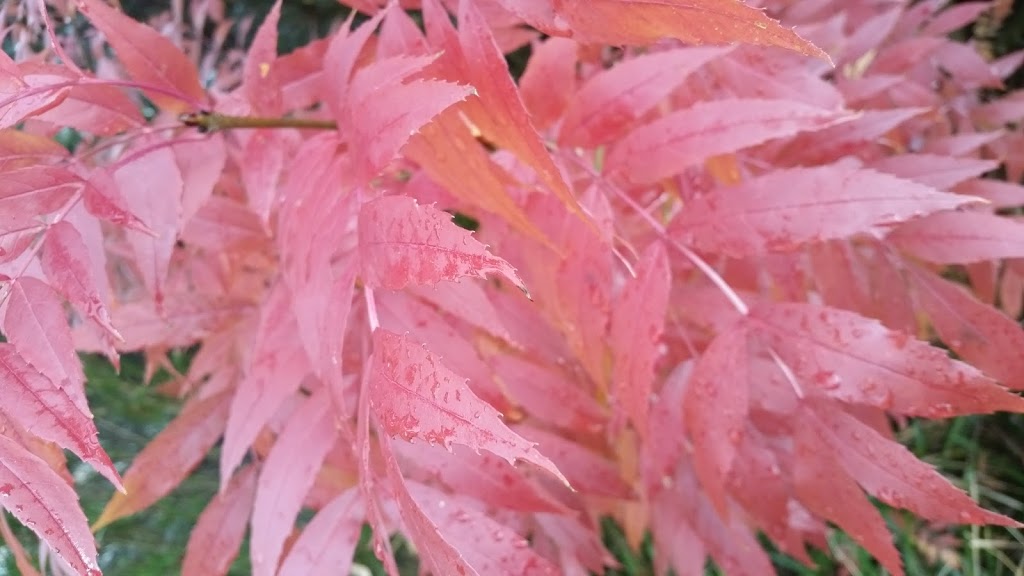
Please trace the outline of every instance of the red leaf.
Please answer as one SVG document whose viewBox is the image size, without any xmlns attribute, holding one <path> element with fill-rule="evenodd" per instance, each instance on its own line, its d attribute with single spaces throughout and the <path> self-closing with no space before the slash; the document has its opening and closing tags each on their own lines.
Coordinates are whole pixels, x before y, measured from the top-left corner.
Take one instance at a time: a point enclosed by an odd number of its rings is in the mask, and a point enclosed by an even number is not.
<svg viewBox="0 0 1024 576">
<path fill-rule="evenodd" d="M 102 576 L 97 564 L 95 543 L 73 489 L 51 469 L 44 461 L 28 452 L 14 441 L 0 434 L 0 504 L 34 532 L 78 573 L 87 576 Z"/>
<path fill-rule="evenodd" d="M 810 432 L 828 446 L 823 451 L 834 455 L 843 468 L 869 493 L 891 506 L 909 510 L 920 517 L 943 523 L 1014 526 L 1018 528 L 1021 524 L 1002 515 L 983 510 L 963 491 L 955 487 L 933 467 L 919 460 L 904 446 L 883 436 L 872 428 L 833 404 L 817 401 L 810 404 L 813 409 L 804 411 L 802 420 Z"/>
<path fill-rule="evenodd" d="M 116 339 L 121 339 L 120 335 L 112 325 L 109 313 L 98 291 L 93 273 L 93 265 L 81 235 L 75 227 L 65 221 L 60 221 L 49 228 L 42 247 L 40 259 L 43 270 L 52 286 L 71 302 L 81 314 L 90 319 Z"/>
<path fill-rule="evenodd" d="M 845 472 L 838 458 L 832 456 L 831 447 L 818 436 L 819 430 L 809 425 L 796 427 L 796 460 L 793 473 L 794 489 L 798 498 L 810 511 L 836 524 L 879 560 L 882 565 L 892 573 L 899 576 L 903 576 L 902 561 L 880 513 L 865 496 L 854 480 Z"/>
<path fill-rule="evenodd" d="M 943 279 L 928 271 L 912 266 L 911 277 L 916 288 L 917 301 L 928 316 L 940 338 L 960 357 L 976 366 L 1012 389 L 1024 389 L 1024 331 L 1019 324 L 998 310 L 979 301 L 963 288 Z"/>
<path fill-rule="evenodd" d="M 474 395 L 463 379 L 442 364 L 440 359 L 423 346 L 411 343 L 404 337 L 379 328 L 374 334 L 374 348 L 370 386 L 371 403 L 386 432 L 392 436 L 400 436 L 408 442 L 420 436 L 431 444 L 440 444 L 449 450 L 452 444 L 460 444 L 476 450 L 485 449 L 514 464 L 516 460 L 526 460 L 565 480 L 552 462 L 538 452 L 534 445 L 509 429 L 494 409 Z"/>
<path fill-rule="evenodd" d="M 233 477 L 227 490 L 214 496 L 198 518 L 191 532 L 182 563 L 182 576 L 222 576 L 227 573 L 239 551 L 249 521 L 256 486 L 257 470 L 256 466 L 250 466 L 239 472 Z"/>
<path fill-rule="evenodd" d="M 894 413 L 931 418 L 942 418 L 971 413 L 991 413 L 995 411 L 1024 411 L 1024 399 L 1007 392 L 970 365 L 949 359 L 944 352 L 904 333 L 887 329 L 878 322 L 846 311 L 802 303 L 774 303 L 754 308 L 750 315 L 751 323 L 796 374 L 808 393 L 821 393 L 846 402 L 868 404 Z"/>
<path fill-rule="evenodd" d="M 696 473 L 709 499 L 724 517 L 726 509 L 725 483 L 747 425 L 750 382 L 751 378 L 746 329 L 733 329 L 719 335 L 702 354 L 686 388 L 684 399 L 684 423 L 693 444 L 693 462 Z"/>
<path fill-rule="evenodd" d="M 318 512 L 304 529 L 283 563 L 279 572 L 280 576 L 328 576 L 349 573 L 352 563 L 354 550 L 359 541 L 365 514 L 364 506 L 359 489 L 350 489 L 340 494 Z"/>
<path fill-rule="evenodd" d="M 886 236 L 886 241 L 922 259 L 939 264 L 965 264 L 998 259 L 1024 257 L 1024 224 L 1009 218 L 978 212 L 943 212 L 902 224 Z"/>
<path fill-rule="evenodd" d="M 187 56 L 168 39 L 153 29 L 108 6 L 101 0 L 78 0 L 79 9 L 105 37 L 114 49 L 125 68 L 134 79 L 160 89 L 147 91 L 148 95 L 162 108 L 175 112 L 184 112 L 189 104 L 205 102 L 205 93 L 199 80 L 198 72 Z"/>
<path fill-rule="evenodd" d="M 735 186 L 717 190 L 689 202 L 671 225 L 672 235 L 685 243 L 705 251 L 739 258 L 766 252 L 791 250 L 807 243 L 847 237 L 863 232 L 878 231 L 883 227 L 936 211 L 951 209 L 972 201 L 971 197 L 942 193 L 929 187 L 874 171 L 843 164 L 818 167 L 777 170 Z"/>
<path fill-rule="evenodd" d="M 558 134 L 560 145 L 592 148 L 611 143 L 621 138 L 634 123 L 683 83 L 690 74 L 709 62 L 729 52 L 728 48 L 687 47 L 645 54 L 620 62 L 614 67 L 590 77 L 571 101 Z"/>
<path fill-rule="evenodd" d="M 282 2 L 277 0 L 258 29 L 246 56 L 244 71 L 243 90 L 253 113 L 264 116 L 279 116 L 283 113 L 281 89 L 275 64 L 277 60 L 278 29 Z"/>
<path fill-rule="evenodd" d="M 178 416 L 167 425 L 135 458 L 124 476 L 125 494 L 115 493 L 92 528 L 96 530 L 116 520 L 143 510 L 159 500 L 178 486 L 202 460 L 221 436 L 227 415 L 228 399 L 224 393 L 206 398 L 198 398 L 186 405 Z"/>
<path fill-rule="evenodd" d="M 762 11 L 747 6 L 738 0 L 555 0 L 560 14 L 568 23 L 578 41 L 597 44 L 647 44 L 663 38 L 675 38 L 687 44 L 725 44 L 742 42 L 763 46 L 777 46 L 812 56 L 827 58 L 825 53 L 790 30 L 764 15 Z"/>
<path fill-rule="evenodd" d="M 453 223 L 450 215 L 431 206 L 418 204 L 415 199 L 402 196 L 384 196 L 363 204 L 359 217 L 359 240 L 363 271 L 363 280 L 370 286 L 397 290 L 409 285 L 430 285 L 445 280 L 454 280 L 466 276 L 485 278 L 486 273 L 499 273 L 521 289 L 526 289 L 514 268 L 502 259 L 490 255 L 484 245 L 473 239 L 471 233 Z"/>
<path fill-rule="evenodd" d="M 700 102 L 689 108 L 680 110 L 633 130 L 616 144 L 607 157 L 607 170 L 636 185 L 650 184 L 678 173 L 711 157 L 740 150 L 778 138 L 790 136 L 802 131 L 824 128 L 845 117 L 844 113 L 816 108 L 795 101 L 744 99 L 723 99 Z"/>
<path fill-rule="evenodd" d="M 640 434 L 645 436 L 649 404 L 655 378 L 655 365 L 660 354 L 658 349 L 663 332 L 671 282 L 671 275 L 668 258 L 664 245 L 660 242 L 654 242 L 644 251 L 636 269 L 636 278 L 631 279 L 618 297 L 611 316 L 609 339 L 614 358 L 612 379 L 614 383 L 615 398 Z"/>
<path fill-rule="evenodd" d="M 262 468 L 253 505 L 251 551 L 254 576 L 268 576 L 276 574 L 286 540 L 291 532 L 306 495 L 315 482 L 317 473 L 336 439 L 338 432 L 327 388 L 323 387 L 307 399 L 291 416 L 276 441 Z"/>
<path fill-rule="evenodd" d="M 75 350 L 63 304 L 53 289 L 43 282 L 32 277 L 22 277 L 11 285 L 6 314 L 4 318 L 4 333 L 20 355 L 67 394 L 81 412 L 88 417 L 92 416 L 85 397 L 84 388 L 85 379 L 80 360 Z"/>
</svg>

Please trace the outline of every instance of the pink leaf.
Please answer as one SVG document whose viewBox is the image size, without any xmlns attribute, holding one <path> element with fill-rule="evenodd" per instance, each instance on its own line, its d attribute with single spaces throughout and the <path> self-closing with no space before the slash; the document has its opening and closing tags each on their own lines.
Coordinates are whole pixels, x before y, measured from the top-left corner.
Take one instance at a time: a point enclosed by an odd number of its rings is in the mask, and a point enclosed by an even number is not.
<svg viewBox="0 0 1024 576">
<path fill-rule="evenodd" d="M 475 453 L 469 448 L 455 446 L 450 454 L 439 447 L 428 447 L 399 443 L 393 447 L 403 459 L 403 463 L 412 462 L 430 478 L 435 478 L 447 486 L 455 493 L 477 499 L 487 505 L 524 512 L 568 513 L 568 508 L 505 460 L 486 451 Z"/>
<path fill-rule="evenodd" d="M 388 86 L 377 87 L 367 79 L 367 74 L 373 70 L 372 66 L 355 75 L 349 93 L 349 102 L 345 109 L 344 124 L 348 126 L 352 145 L 353 162 L 359 182 L 365 183 L 378 174 L 398 153 L 413 135 L 442 111 L 467 97 L 471 92 L 471 88 L 447 82 L 430 80 L 417 80 L 404 84 L 394 83 Z"/>
<path fill-rule="evenodd" d="M 979 177 L 983 174 L 1000 167 L 997 161 L 975 158 L 960 158 L 935 154 L 901 154 L 883 158 L 869 164 L 870 168 L 915 181 L 942 190 L 950 189 L 959 184 L 972 178 Z"/>
<path fill-rule="evenodd" d="M 490 360 L 496 377 L 500 379 L 510 399 L 531 415 L 553 425 L 569 430 L 600 430 L 607 419 L 603 408 L 590 392 L 563 369 L 556 366 L 541 364 L 529 359 L 510 354 L 496 356 Z"/>
<path fill-rule="evenodd" d="M 191 532 L 182 563 L 182 576 L 222 576 L 227 573 L 239 551 L 249 520 L 255 492 L 258 468 L 250 466 L 234 475 L 227 490 L 214 496 L 198 518 Z"/>
<path fill-rule="evenodd" d="M 133 233 L 128 236 L 143 280 L 158 302 L 162 301 L 170 261 L 179 229 L 181 205 L 184 182 L 171 148 L 164 147 L 152 150 L 117 169 L 114 175 L 118 187 L 124 196 L 132 213 L 139 216 L 156 235 L 152 236 Z M 159 174 L 160 178 L 154 178 L 153 174 Z"/>
<path fill-rule="evenodd" d="M 206 95 L 201 85 L 196 68 L 185 54 L 168 39 L 153 29 L 106 5 L 103 0 L 78 0 L 79 9 L 104 36 L 113 47 L 125 68 L 134 79 L 160 89 L 148 91 L 149 96 L 162 108 L 178 112 L 186 110 L 189 104 L 203 102 Z M 179 99 L 168 94 L 180 95 Z"/>
<path fill-rule="evenodd" d="M 278 28 L 282 1 L 277 0 L 258 29 L 250 47 L 245 61 L 243 90 L 254 114 L 268 116 L 278 116 L 282 114 L 281 89 L 275 64 L 277 60 Z"/>
<path fill-rule="evenodd" d="M 116 339 L 121 339 L 120 335 L 111 323 L 111 319 L 107 308 L 100 296 L 93 273 L 94 268 L 87 248 L 81 235 L 75 227 L 64 220 L 55 224 L 48 229 L 41 253 L 40 259 L 43 270 L 52 286 L 73 304 L 78 311 Z"/>
<path fill-rule="evenodd" d="M 0 193 L 0 232 L 5 233 L 44 223 L 47 215 L 56 212 L 72 199 L 81 184 L 80 179 L 72 173 L 60 168 L 43 165 L 36 165 L 2 173 L 4 186 Z"/>
<path fill-rule="evenodd" d="M 619 499 L 628 499 L 634 496 L 633 489 L 622 477 L 614 462 L 605 456 L 556 434 L 520 423 L 515 429 L 525 438 L 543 448 L 545 454 L 549 455 L 558 467 L 559 471 L 565 474 L 572 488 L 580 493 Z"/>
<path fill-rule="evenodd" d="M 93 216 L 141 233 L 152 236 L 157 236 L 141 219 L 132 212 L 126 200 L 121 193 L 114 178 L 107 171 L 99 170 L 92 174 L 83 191 L 83 199 L 86 210 Z"/>
<path fill-rule="evenodd" d="M 708 498 L 721 513 L 726 510 L 725 482 L 747 426 L 750 381 L 752 377 L 748 359 L 748 333 L 742 329 L 733 329 L 717 336 L 701 356 L 686 388 L 684 403 L 685 425 L 693 444 L 693 465 Z"/>
<path fill-rule="evenodd" d="M 327 388 L 322 387 L 305 401 L 292 415 L 277 439 L 261 470 L 253 507 L 251 549 L 254 576 L 270 576 L 276 573 L 286 539 L 290 534 L 303 502 L 328 452 L 334 444 L 338 432 Z"/>
<path fill-rule="evenodd" d="M 51 287 L 38 279 L 23 276 L 11 285 L 6 314 L 3 325 L 5 335 L 23 357 L 69 396 L 84 415 L 91 416 L 84 392 L 85 377 L 72 341 L 71 332 L 63 304 Z"/>
<path fill-rule="evenodd" d="M 195 469 L 221 436 L 225 423 L 228 401 L 224 393 L 206 398 L 197 398 L 186 405 L 178 416 L 167 425 L 135 458 L 124 476 L 126 494 L 117 494 L 110 500 L 95 524 L 94 529 L 104 526 L 118 519 L 145 509 L 172 491 Z"/>
<path fill-rule="evenodd" d="M 965 264 L 998 259 L 1024 257 L 1024 224 L 1009 218 L 978 212 L 943 212 L 902 224 L 886 236 L 887 242 L 922 259 L 939 264 Z"/>
<path fill-rule="evenodd" d="M 472 233 L 453 224 L 450 215 L 431 206 L 420 205 L 412 198 L 400 196 L 384 196 L 363 205 L 359 215 L 359 241 L 363 267 L 363 279 L 368 285 L 400 290 L 407 285 L 434 284 L 443 280 L 453 280 L 466 276 L 484 277 L 488 273 L 499 273 L 521 289 L 526 290 L 514 268 L 503 260 L 489 254 L 485 246 L 472 238 Z"/>
<path fill-rule="evenodd" d="M 224 169 L 227 158 L 227 153 L 224 138 L 217 133 L 198 140 L 184 140 L 174 145 L 173 149 L 178 167 L 183 180 L 181 208 L 181 223 L 186 225 L 206 203 L 213 193 L 215 187 Z"/>
<path fill-rule="evenodd" d="M 95 543 L 73 489 L 51 469 L 47 463 L 27 451 L 8 437 L 0 435 L 0 504 L 34 532 L 78 573 L 87 576 L 102 576 L 97 563 Z"/>
<path fill-rule="evenodd" d="M 841 465 L 865 490 L 890 506 L 906 509 L 921 517 L 940 523 L 1016 526 L 1021 524 L 1002 515 L 983 510 L 963 491 L 955 487 L 933 467 L 918 459 L 904 446 L 883 436 L 869 426 L 835 405 L 825 402 L 812 402 L 812 410 L 803 411 L 803 420 L 810 432 L 822 440 L 828 447 L 826 451 L 835 455 Z"/>
<path fill-rule="evenodd" d="M 571 101 L 559 131 L 559 141 L 562 145 L 592 148 L 619 140 L 633 124 L 682 84 L 690 74 L 709 62 L 729 52 L 728 48 L 687 47 L 645 54 L 620 62 L 614 67 L 590 77 Z"/>
<path fill-rule="evenodd" d="M 224 434 L 220 466 L 222 480 L 230 478 L 232 470 L 239 465 L 260 431 L 271 419 L 286 400 L 294 394 L 309 373 L 309 362 L 301 343 L 295 336 L 298 329 L 291 306 L 291 296 L 283 282 L 274 286 L 263 305 L 262 313 L 246 371 L 233 396 Z"/>
<path fill-rule="evenodd" d="M 0 398 L 5 413 L 32 434 L 70 450 L 84 460 L 88 462 L 118 489 L 123 490 L 121 479 L 109 458 L 100 445 L 97 438 L 98 433 L 89 413 L 76 406 L 65 390 L 56 385 L 47 377 L 39 373 L 19 355 L 11 344 L 3 343 L 0 347 Z"/>
<path fill-rule="evenodd" d="M 530 113 L 530 117 L 538 129 L 546 128 L 562 117 L 576 89 L 576 71 L 578 44 L 571 40 L 555 37 L 534 45 L 531 56 L 519 81 L 519 91 L 525 107 Z"/>
<path fill-rule="evenodd" d="M 663 332 L 671 282 L 671 275 L 668 258 L 664 245 L 660 242 L 654 242 L 644 251 L 636 269 L 636 278 L 630 279 L 619 296 L 612 311 L 609 338 L 614 358 L 613 372 L 614 392 L 616 400 L 641 436 L 646 433 L 649 403 L 655 379 L 655 365 L 660 354 L 658 350 Z"/>
<path fill-rule="evenodd" d="M 903 576 L 902 561 L 880 513 L 865 496 L 854 480 L 845 471 L 839 460 L 832 453 L 832 448 L 818 436 L 818 430 L 812 426 L 798 426 L 795 439 L 796 463 L 793 475 L 794 489 L 797 497 L 810 511 L 835 524 L 850 534 L 857 543 L 865 547 L 888 570 L 896 575 Z"/>
<path fill-rule="evenodd" d="M 972 201 L 970 197 L 939 192 L 933 188 L 877 172 L 848 165 L 837 164 L 821 167 L 777 170 L 735 186 L 716 190 L 689 203 L 671 225 L 672 235 L 685 243 L 705 251 L 735 257 L 743 257 L 766 252 L 791 250 L 807 243 L 842 238 L 874 230 L 932 212 L 951 209 Z"/>
<path fill-rule="evenodd" d="M 580 212 L 575 197 L 532 123 L 494 37 L 474 2 L 460 0 L 458 13 L 459 29 L 454 31 L 447 13 L 436 0 L 430 0 L 423 3 L 424 21 L 428 36 L 437 47 L 445 51 L 439 63 L 447 66 L 451 81 L 469 81 L 476 90 L 476 95 L 458 108 L 487 140 L 510 151 L 518 158 L 533 169 L 547 190 L 552 193 L 573 212 Z"/>
<path fill-rule="evenodd" d="M 824 52 L 767 16 L 761 11 L 736 0 L 669 0 L 647 1 L 623 0 L 562 0 L 556 3 L 560 14 L 568 24 L 578 41 L 586 43 L 615 44 L 648 44 L 663 38 L 675 38 L 687 44 L 730 44 L 738 41 L 763 46 L 776 46 L 796 51 L 806 55 L 827 58 Z"/>
<path fill-rule="evenodd" d="M 618 142 L 607 157 L 607 170 L 636 185 L 649 184 L 678 173 L 713 156 L 733 152 L 775 139 L 794 135 L 802 131 L 824 128 L 845 117 L 844 113 L 812 107 L 795 101 L 747 99 L 721 99 L 701 102 L 689 108 L 680 110 L 633 130 Z"/>
<path fill-rule="evenodd" d="M 751 323 L 800 379 L 799 384 L 812 393 L 821 393 L 846 402 L 870 405 L 895 413 L 930 418 L 945 418 L 962 414 L 1001 411 L 1024 412 L 1024 399 L 1009 393 L 971 366 L 948 358 L 943 351 L 904 333 L 887 329 L 878 322 L 847 311 L 801 303 L 775 303 L 753 308 L 750 317 Z"/>
<path fill-rule="evenodd" d="M 469 502 L 456 497 L 450 497 L 423 484 L 407 482 L 406 486 L 419 507 L 435 526 L 443 538 L 460 552 L 463 560 L 480 575 L 501 574 L 530 576 L 551 575 L 557 574 L 555 568 L 531 549 L 528 542 L 517 532 L 499 523 Z M 435 567 L 442 572 L 454 574 L 441 565 Z"/>
<path fill-rule="evenodd" d="M 370 387 L 372 405 L 386 432 L 392 436 L 399 436 L 408 442 L 420 436 L 431 444 L 440 444 L 449 450 L 452 444 L 460 444 L 476 450 L 485 449 L 513 463 L 517 460 L 528 461 L 564 480 L 557 468 L 530 443 L 508 428 L 495 410 L 474 395 L 463 379 L 442 364 L 440 359 L 423 346 L 411 343 L 404 337 L 379 328 L 374 334 L 374 349 Z"/>
<path fill-rule="evenodd" d="M 916 288 L 917 301 L 928 316 L 940 338 L 960 357 L 976 366 L 1012 389 L 1024 389 L 1024 330 L 1019 324 L 998 310 L 979 301 L 963 288 L 939 277 L 934 273 L 912 266 L 911 277 Z"/>
<path fill-rule="evenodd" d="M 349 573 L 352 563 L 354 550 L 359 541 L 365 515 L 364 506 L 359 489 L 350 489 L 340 494 L 318 512 L 304 529 L 292 547 L 279 572 L 280 576 L 329 576 Z"/>
</svg>

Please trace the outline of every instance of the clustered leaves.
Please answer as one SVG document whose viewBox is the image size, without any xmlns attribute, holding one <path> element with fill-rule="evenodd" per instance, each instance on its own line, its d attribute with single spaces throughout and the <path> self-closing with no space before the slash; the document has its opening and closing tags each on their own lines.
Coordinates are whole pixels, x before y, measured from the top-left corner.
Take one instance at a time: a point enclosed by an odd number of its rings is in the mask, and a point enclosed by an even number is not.
<svg viewBox="0 0 1024 576">
<path fill-rule="evenodd" d="M 225 574 L 248 529 L 254 574 L 346 574 L 364 521 L 374 528 L 377 555 L 396 574 L 386 535 L 402 531 L 434 574 L 585 574 L 613 561 L 600 549 L 598 518 L 617 518 L 633 543 L 651 531 L 659 570 L 701 575 L 709 555 L 727 574 L 768 574 L 773 569 L 755 534 L 765 533 L 781 551 L 809 564 L 808 547 L 825 548 L 830 523 L 845 530 L 895 575 L 904 571 L 881 514 L 868 497 L 939 523 L 1020 525 L 986 510 L 895 441 L 890 419 L 1024 410 L 1024 334 L 1024 228 L 1019 93 L 986 100 L 1021 63 L 1024 52 L 993 61 L 947 36 L 985 13 L 988 3 L 820 0 L 764 1 L 765 12 L 733 0 L 428 0 L 398 3 L 345 2 L 372 17 L 286 55 L 277 54 L 278 1 L 237 69 L 224 66 L 216 51 L 181 50 L 181 29 L 167 37 L 98 0 L 76 0 L 73 5 L 96 29 L 85 41 L 33 52 L 16 37 L 15 58 L 0 52 L 0 264 L 5 342 L 0 347 L 0 505 L 36 532 L 66 572 L 99 575 L 96 550 L 60 450 L 69 449 L 119 487 L 94 530 L 145 508 L 168 493 L 220 442 L 221 488 L 194 528 L 184 560 L 185 574 Z M 181 414 L 119 475 L 98 443 L 76 352 L 145 351 L 155 371 L 168 349 L 199 345 L 191 367 L 170 389 L 185 400 Z M 179 113 L 218 129 L 267 118 L 285 127 L 197 131 L 179 121 Z M 519 81 L 509 75 L 502 55 L 528 44 L 533 52 Z M 187 17 L 195 30 L 228 25 L 216 10 L 198 8 Z M 18 5 L 28 22 L 50 19 L 44 1 Z M 72 153 L 53 140 L 67 126 L 83 136 Z M 452 211 L 480 222 L 476 234 L 456 226 Z M 315 510 L 312 522 L 295 526 L 303 509 Z M 158 113 L 143 117 L 140 94 Z"/>
</svg>

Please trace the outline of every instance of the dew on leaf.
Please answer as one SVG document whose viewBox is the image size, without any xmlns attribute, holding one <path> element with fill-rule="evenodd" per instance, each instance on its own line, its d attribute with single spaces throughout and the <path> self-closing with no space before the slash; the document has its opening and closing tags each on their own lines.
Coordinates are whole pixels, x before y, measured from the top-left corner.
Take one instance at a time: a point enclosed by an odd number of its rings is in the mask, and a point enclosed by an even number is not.
<svg viewBox="0 0 1024 576">
<path fill-rule="evenodd" d="M 842 383 L 842 378 L 837 373 L 830 371 L 820 371 L 814 375 L 814 383 L 823 390 L 833 390 L 839 388 Z"/>
</svg>

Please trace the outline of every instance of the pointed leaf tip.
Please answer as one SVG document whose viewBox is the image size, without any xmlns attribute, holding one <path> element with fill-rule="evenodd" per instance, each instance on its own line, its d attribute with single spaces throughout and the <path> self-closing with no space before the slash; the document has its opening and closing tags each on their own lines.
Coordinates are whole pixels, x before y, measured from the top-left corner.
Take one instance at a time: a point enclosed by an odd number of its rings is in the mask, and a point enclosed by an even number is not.
<svg viewBox="0 0 1024 576">
<path fill-rule="evenodd" d="M 364 204 L 359 215 L 359 240 L 364 280 L 370 286 L 396 290 L 409 285 L 432 285 L 443 280 L 456 280 L 467 275 L 482 278 L 489 273 L 501 274 L 526 293 L 526 287 L 514 268 L 507 262 L 490 254 L 486 246 L 474 239 L 472 233 L 454 224 L 449 214 L 429 205 L 420 205 L 415 199 L 404 196 L 384 196 Z"/>
</svg>

